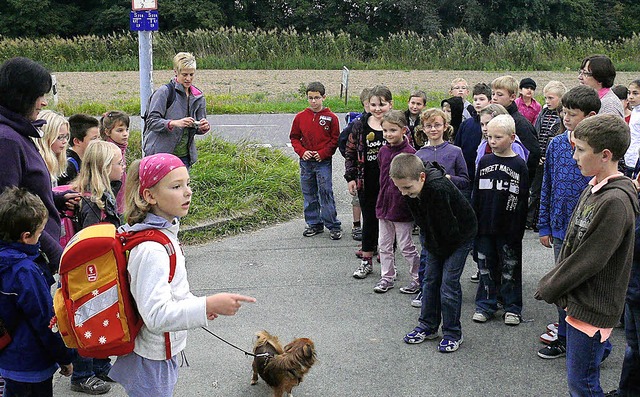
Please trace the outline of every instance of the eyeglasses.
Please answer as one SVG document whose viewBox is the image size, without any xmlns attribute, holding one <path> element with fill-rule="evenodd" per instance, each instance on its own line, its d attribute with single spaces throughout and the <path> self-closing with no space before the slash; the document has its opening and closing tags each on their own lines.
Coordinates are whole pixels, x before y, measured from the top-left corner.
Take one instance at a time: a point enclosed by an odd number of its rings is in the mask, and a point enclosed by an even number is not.
<svg viewBox="0 0 640 397">
<path fill-rule="evenodd" d="M 58 135 L 56 139 L 59 141 L 63 142 L 65 141 L 69 141 L 70 137 L 70 135 L 66 134 L 68 135 Z"/>
<path fill-rule="evenodd" d="M 430 124 L 428 124 L 424 125 L 424 130 L 431 130 L 432 128 L 439 129 L 443 127 L 445 125 L 438 123 L 432 125 Z"/>
<path fill-rule="evenodd" d="M 320 96 L 309 96 L 307 99 L 310 101 L 318 101 L 322 99 L 322 97 Z"/>
<path fill-rule="evenodd" d="M 581 76 L 589 77 L 593 76 L 593 73 L 583 69 L 579 69 L 578 71 L 578 75 Z"/>
</svg>

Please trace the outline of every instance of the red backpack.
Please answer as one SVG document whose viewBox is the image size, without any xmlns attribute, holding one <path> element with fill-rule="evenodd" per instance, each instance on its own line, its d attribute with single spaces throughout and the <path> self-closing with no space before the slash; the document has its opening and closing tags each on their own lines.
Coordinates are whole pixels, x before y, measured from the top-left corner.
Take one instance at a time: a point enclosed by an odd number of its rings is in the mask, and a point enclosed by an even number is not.
<svg viewBox="0 0 640 397">
<path fill-rule="evenodd" d="M 117 233 L 115 227 L 108 223 L 100 223 L 81 230 L 70 240 L 62 254 L 59 271 L 60 285 L 54 296 L 54 306 L 58 328 L 67 347 L 76 348 L 82 357 L 105 358 L 115 355 L 124 355 L 133 352 L 136 337 L 143 323 L 131 294 L 127 264 L 129 251 L 142 242 L 153 241 L 162 244 L 166 249 L 170 259 L 169 283 L 175 274 L 176 254 L 172 243 L 168 236 L 155 228 L 136 232 Z M 171 356 L 170 343 L 166 332 L 165 339 L 168 360 Z"/>
</svg>

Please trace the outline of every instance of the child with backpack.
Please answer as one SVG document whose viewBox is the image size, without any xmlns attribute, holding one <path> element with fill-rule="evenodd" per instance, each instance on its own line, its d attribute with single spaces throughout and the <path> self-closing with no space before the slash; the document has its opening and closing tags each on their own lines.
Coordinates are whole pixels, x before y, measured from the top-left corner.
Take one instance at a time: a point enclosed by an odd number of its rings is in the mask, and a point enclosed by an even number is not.
<svg viewBox="0 0 640 397">
<path fill-rule="evenodd" d="M 115 196 L 120 188 L 123 171 L 123 159 L 120 149 L 114 143 L 96 140 L 90 143 L 85 152 L 83 166 L 78 176 L 72 184 L 72 188 L 83 195 L 79 208 L 78 224 L 80 229 L 102 222 L 108 222 L 117 227 L 121 226 L 121 221 L 118 215 Z M 107 375 L 111 367 L 110 358 L 101 359 L 84 357 L 79 355 L 73 362 L 75 370 L 71 378 L 71 390 L 92 394 L 102 394 L 108 392 L 111 387 L 107 382 L 113 381 Z"/>
<path fill-rule="evenodd" d="M 130 290 L 144 324 L 137 335 L 133 353 L 118 357 L 108 375 L 123 386 L 130 397 L 141 396 L 168 397 L 173 395 L 178 373 L 176 354 L 180 353 L 186 346 L 187 329 L 205 326 L 220 315 L 235 315 L 243 302 L 255 302 L 254 298 L 237 294 L 225 293 L 199 297 L 193 295 L 189 290 L 184 255 L 177 237 L 179 218 L 187 215 L 192 197 L 188 170 L 179 158 L 172 154 L 158 153 L 133 162 L 128 170 L 129 178 L 126 183 L 125 216 L 128 222 L 119 230 L 132 232 L 153 229 L 160 231 L 170 239 L 176 258 L 174 278 L 169 282 L 170 258 L 165 247 L 158 243 L 150 241 L 141 243 L 131 250 L 128 259 L 128 271 L 130 278 Z"/>
<path fill-rule="evenodd" d="M 73 369 L 71 362 L 74 355 L 73 350 L 66 348 L 59 334 L 51 332 L 49 328 L 50 320 L 54 315 L 53 304 L 47 280 L 42 269 L 35 261 L 40 255 L 40 245 L 38 241 L 49 216 L 48 211 L 40 198 L 24 189 L 9 187 L 0 196 L 0 375 L 5 379 L 5 388 L 4 392 L 6 396 L 53 396 L 53 376 L 60 366 L 61 375 L 70 376 Z"/>
<path fill-rule="evenodd" d="M 105 141 L 114 143 L 122 152 L 123 169 L 126 170 L 126 152 L 128 143 L 130 118 L 126 113 L 119 111 L 112 111 L 104 114 L 100 120 L 100 131 L 101 139 Z M 120 215 L 124 208 L 124 190 L 121 189 L 116 196 L 117 207 Z M 123 185 L 126 183 L 126 172 L 123 172 L 121 181 Z"/>
</svg>

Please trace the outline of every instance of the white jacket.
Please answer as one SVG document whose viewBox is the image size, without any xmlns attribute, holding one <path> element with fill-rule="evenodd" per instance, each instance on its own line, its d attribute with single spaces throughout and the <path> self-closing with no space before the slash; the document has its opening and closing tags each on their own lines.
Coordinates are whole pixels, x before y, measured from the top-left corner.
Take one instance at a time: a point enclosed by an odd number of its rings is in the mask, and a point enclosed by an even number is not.
<svg viewBox="0 0 640 397">
<path fill-rule="evenodd" d="M 144 222 L 133 226 L 125 225 L 120 230 L 135 231 L 153 228 L 158 229 L 171 239 L 176 253 L 176 268 L 173 280 L 169 284 L 169 256 L 165 248 L 157 242 L 144 242 L 131 250 L 128 262 L 128 270 L 131 282 L 130 287 L 144 324 L 136 338 L 134 352 L 145 358 L 155 360 L 166 360 L 164 332 L 170 332 L 171 354 L 176 355 L 186 347 L 187 329 L 195 328 L 207 325 L 206 306 L 206 297 L 196 297 L 189 291 L 184 255 L 177 239 L 179 224 L 176 218 L 173 224 L 153 214 L 149 214 Z"/>
</svg>

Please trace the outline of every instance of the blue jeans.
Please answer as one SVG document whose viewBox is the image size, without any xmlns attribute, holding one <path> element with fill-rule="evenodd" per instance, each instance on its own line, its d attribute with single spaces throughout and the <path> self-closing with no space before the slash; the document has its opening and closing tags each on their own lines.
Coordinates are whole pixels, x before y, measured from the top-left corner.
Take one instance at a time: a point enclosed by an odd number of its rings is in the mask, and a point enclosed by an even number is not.
<svg viewBox="0 0 640 397">
<path fill-rule="evenodd" d="M 480 278 L 476 296 L 476 311 L 491 317 L 497 310 L 497 302 L 498 292 L 503 301 L 504 311 L 520 315 L 522 310 L 522 240 L 505 235 L 484 235 L 476 237 L 476 244 L 478 260 L 478 267 L 480 274 Z"/>
<path fill-rule="evenodd" d="M 418 273 L 418 280 L 421 286 L 423 285 L 423 281 L 424 279 L 427 260 L 428 251 L 425 247 L 425 234 L 421 228 L 419 237 L 421 245 L 420 259 L 420 263 Z"/>
<path fill-rule="evenodd" d="M 70 382 L 77 383 L 81 382 L 94 375 L 107 375 L 111 368 L 111 364 L 110 359 L 99 359 L 82 357 L 82 356 L 77 355 L 73 362 L 73 371 Z"/>
<path fill-rule="evenodd" d="M 558 331 L 557 333 L 558 337 L 558 341 L 566 346 L 566 326 L 567 328 L 566 319 L 566 313 L 564 309 L 560 307 L 556 306 L 558 314 Z M 555 263 L 557 263 L 563 242 L 564 240 L 554 237 L 552 239 Z"/>
<path fill-rule="evenodd" d="M 421 312 L 419 320 L 421 326 L 436 333 L 442 320 L 442 328 L 443 336 L 447 336 L 454 340 L 459 340 L 462 336 L 460 319 L 462 300 L 462 291 L 460 283 L 460 278 L 472 243 L 469 241 L 462 244 L 448 257 L 439 257 L 427 251 L 427 256 L 424 277 L 422 284 L 423 294 Z"/>
<path fill-rule="evenodd" d="M 627 343 L 624 358 L 622 371 L 618 391 L 618 395 L 623 396 L 636 396 L 640 395 L 640 363 L 640 307 L 630 305 L 628 301 L 625 306 L 625 331 Z"/>
<path fill-rule="evenodd" d="M 332 187 L 332 160 L 330 159 L 319 162 L 315 161 L 307 161 L 300 159 L 300 179 L 304 202 L 304 215 L 306 223 L 310 226 L 315 227 L 325 226 L 330 230 L 341 230 L 341 223 L 337 218 L 337 214 Z"/>
<path fill-rule="evenodd" d="M 603 396 L 604 394 L 600 384 L 600 365 L 605 357 L 605 352 L 607 349 L 608 341 L 600 342 L 600 331 L 591 337 L 567 323 L 566 348 L 566 359 L 567 375 L 569 391 L 570 396 Z"/>
<path fill-rule="evenodd" d="M 5 378 L 4 397 L 49 397 L 53 396 L 53 377 L 52 377 L 44 381 L 36 383 L 32 383 L 20 382 Z"/>
</svg>

